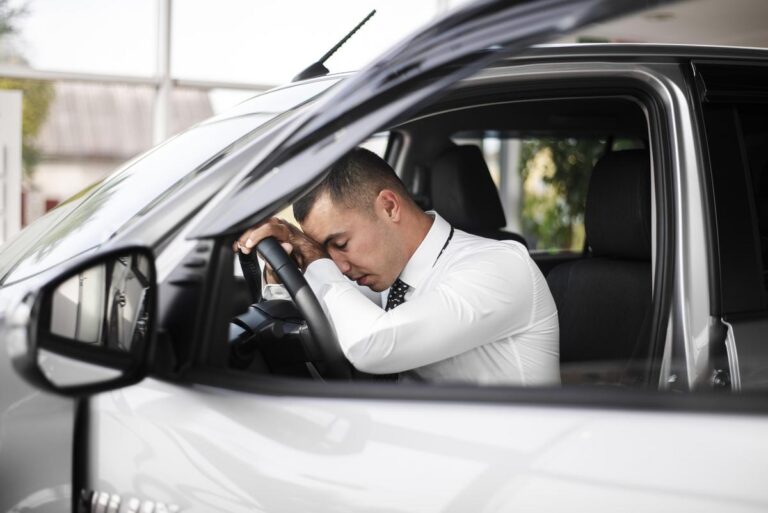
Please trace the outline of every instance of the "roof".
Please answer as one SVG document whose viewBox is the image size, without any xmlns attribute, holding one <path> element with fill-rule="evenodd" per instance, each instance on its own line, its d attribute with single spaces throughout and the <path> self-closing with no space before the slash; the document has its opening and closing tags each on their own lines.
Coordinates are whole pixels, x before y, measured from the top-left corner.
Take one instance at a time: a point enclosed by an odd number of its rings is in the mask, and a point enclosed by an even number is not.
<svg viewBox="0 0 768 513">
<path fill-rule="evenodd" d="M 151 86 L 80 82 L 54 82 L 55 96 L 50 106 L 47 118 L 37 137 L 38 146 L 44 158 L 127 159 L 153 147 L 153 108 L 155 97 L 155 88 Z M 208 117 L 212 116 L 213 112 L 207 90 L 176 88 L 171 92 L 169 130 L 170 134 L 175 134 Z"/>
<path fill-rule="evenodd" d="M 768 49 L 760 48 L 706 45 L 676 44 L 626 43 L 568 43 L 564 44 L 546 44 L 533 46 L 520 53 L 494 63 L 489 67 L 495 67 L 541 61 L 582 61 L 592 59 L 612 61 L 638 62 L 644 60 L 652 60 L 676 62 L 692 59 L 723 59 L 762 60 L 768 59 Z"/>
<path fill-rule="evenodd" d="M 555 42 L 572 42 L 591 41 L 675 44 L 686 43 L 746 47 L 768 47 L 768 32 L 765 21 L 768 16 L 768 3 L 764 0 L 696 0 L 694 1 L 660 2 L 643 2 L 643 8 L 630 14 L 613 18 L 594 24 L 581 27 L 560 38 Z"/>
</svg>

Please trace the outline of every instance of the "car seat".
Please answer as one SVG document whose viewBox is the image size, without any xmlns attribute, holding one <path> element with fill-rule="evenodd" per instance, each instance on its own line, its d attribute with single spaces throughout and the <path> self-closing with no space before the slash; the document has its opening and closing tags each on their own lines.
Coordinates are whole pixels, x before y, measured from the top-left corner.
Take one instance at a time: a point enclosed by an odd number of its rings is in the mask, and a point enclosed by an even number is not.
<svg viewBox="0 0 768 513">
<path fill-rule="evenodd" d="M 473 145 L 454 145 L 439 155 L 431 165 L 429 174 L 431 207 L 455 227 L 473 234 L 498 240 L 515 240 L 527 246 L 525 238 L 516 233 L 505 231 L 506 219 L 498 193 L 480 148 Z"/>
<path fill-rule="evenodd" d="M 575 376 L 577 381 L 632 383 L 642 378 L 629 369 L 642 367 L 649 353 L 650 323 L 652 309 L 650 165 L 647 150 L 629 150 L 608 153 L 597 162 L 590 179 L 586 204 L 585 227 L 589 250 L 585 258 L 557 265 L 546 277 L 557 306 L 560 326 L 560 357 L 564 383 L 573 382 L 567 371 L 570 364 L 587 362 Z M 588 376 L 581 371 L 592 368 Z"/>
</svg>

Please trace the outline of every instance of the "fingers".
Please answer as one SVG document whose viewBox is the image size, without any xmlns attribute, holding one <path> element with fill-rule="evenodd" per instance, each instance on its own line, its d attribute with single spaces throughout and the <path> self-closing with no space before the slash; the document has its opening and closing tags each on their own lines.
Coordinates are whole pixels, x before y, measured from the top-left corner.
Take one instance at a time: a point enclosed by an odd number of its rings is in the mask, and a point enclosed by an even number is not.
<svg viewBox="0 0 768 513">
<path fill-rule="evenodd" d="M 237 239 L 233 245 L 233 251 L 239 251 L 245 254 L 250 254 L 253 248 L 264 239 L 271 236 L 281 242 L 289 243 L 291 236 L 291 231 L 288 224 L 276 218 L 272 218 L 247 230 Z"/>
<path fill-rule="evenodd" d="M 245 231 L 233 245 L 233 251 L 248 254 L 265 238 L 272 237 L 279 241 L 285 250 L 297 264 L 300 269 L 304 269 L 315 260 L 328 257 L 323 247 L 305 234 L 297 227 L 283 220 L 274 217 Z"/>
</svg>

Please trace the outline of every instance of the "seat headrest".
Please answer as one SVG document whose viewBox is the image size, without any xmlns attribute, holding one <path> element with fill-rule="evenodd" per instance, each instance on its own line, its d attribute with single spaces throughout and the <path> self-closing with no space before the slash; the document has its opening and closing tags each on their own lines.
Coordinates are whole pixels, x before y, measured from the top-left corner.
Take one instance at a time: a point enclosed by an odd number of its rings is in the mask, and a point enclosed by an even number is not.
<svg viewBox="0 0 768 513">
<path fill-rule="evenodd" d="M 594 256 L 602 256 L 643 260 L 651 260 L 651 225 L 650 164 L 648 150 L 626 150 L 608 153 L 599 160 L 595 166 L 590 179 L 586 204 L 585 225 L 587 239 Z"/>
<path fill-rule="evenodd" d="M 432 207 L 443 217 L 454 226 L 467 231 L 503 228 L 506 224 L 506 220 L 499 196 L 482 153 L 478 147 L 472 145 L 453 146 L 436 158 L 432 166 L 430 174 Z"/>
</svg>

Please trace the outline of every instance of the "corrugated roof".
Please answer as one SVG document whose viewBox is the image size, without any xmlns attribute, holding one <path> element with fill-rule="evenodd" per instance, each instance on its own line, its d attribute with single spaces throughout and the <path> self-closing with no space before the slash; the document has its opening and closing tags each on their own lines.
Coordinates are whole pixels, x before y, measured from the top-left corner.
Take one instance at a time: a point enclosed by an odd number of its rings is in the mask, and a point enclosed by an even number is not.
<svg viewBox="0 0 768 513">
<path fill-rule="evenodd" d="M 83 82 L 54 82 L 55 96 L 50 106 L 48 116 L 37 137 L 38 146 L 44 157 L 127 159 L 152 147 L 152 122 L 155 91 L 152 86 L 89 83 Z M 202 120 L 211 116 L 213 112 L 207 91 L 195 89 L 174 88 L 171 95 L 170 116 L 170 133 L 175 134 Z"/>
</svg>

